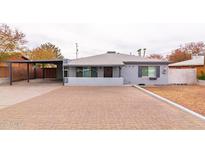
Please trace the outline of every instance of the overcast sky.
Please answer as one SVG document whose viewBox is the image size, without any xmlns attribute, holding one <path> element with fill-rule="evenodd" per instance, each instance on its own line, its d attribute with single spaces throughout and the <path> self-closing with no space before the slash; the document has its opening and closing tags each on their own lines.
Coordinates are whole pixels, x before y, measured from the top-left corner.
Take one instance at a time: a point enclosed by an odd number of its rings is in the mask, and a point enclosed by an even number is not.
<svg viewBox="0 0 205 154">
<path fill-rule="evenodd" d="M 82 24 L 70 24 L 72 23 L 64 24 L 57 24 L 53 23 L 47 24 L 37 24 L 31 23 L 29 24 L 9 24 L 13 27 L 17 28 L 26 34 L 26 38 L 29 42 L 27 44 L 31 49 L 36 47 L 45 42 L 50 42 L 58 46 L 61 50 L 64 57 L 69 58 L 75 58 L 75 43 L 77 42 L 79 45 L 79 57 L 83 57 L 98 54 L 104 53 L 107 51 L 116 51 L 122 53 L 128 53 L 136 54 L 137 49 L 142 48 L 147 48 L 147 54 L 155 53 L 166 54 L 170 53 L 174 49 L 178 47 L 182 44 L 189 42 L 205 41 L 205 24 L 147 24 Z"/>
</svg>

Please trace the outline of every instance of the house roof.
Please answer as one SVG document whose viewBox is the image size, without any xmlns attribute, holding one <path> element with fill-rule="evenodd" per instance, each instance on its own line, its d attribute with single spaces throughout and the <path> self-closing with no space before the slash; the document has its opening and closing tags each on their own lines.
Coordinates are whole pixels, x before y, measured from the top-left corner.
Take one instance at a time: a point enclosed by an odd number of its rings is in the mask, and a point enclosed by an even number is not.
<svg viewBox="0 0 205 154">
<path fill-rule="evenodd" d="M 106 52 L 108 53 L 93 56 L 82 58 L 71 60 L 66 64 L 64 65 L 75 66 L 120 66 L 125 64 L 126 63 L 132 62 L 151 63 L 168 63 L 168 61 L 159 60 L 146 58 L 133 55 L 122 54 L 113 52 Z"/>
<path fill-rule="evenodd" d="M 180 62 L 171 64 L 168 65 L 171 67 L 175 67 L 179 66 L 177 67 L 184 66 L 200 66 L 204 65 L 204 56 L 196 56 L 198 57 L 194 57 L 193 59 Z"/>
<path fill-rule="evenodd" d="M 1 60 L 0 62 L 0 66 L 6 66 L 7 68 L 7 64 L 5 64 L 9 61 L 20 61 L 29 60 L 29 58 L 20 52 L 15 52 L 15 54 L 9 57 L 4 60 Z M 13 52 L 9 53 L 7 54 L 13 54 L 11 53 Z"/>
</svg>

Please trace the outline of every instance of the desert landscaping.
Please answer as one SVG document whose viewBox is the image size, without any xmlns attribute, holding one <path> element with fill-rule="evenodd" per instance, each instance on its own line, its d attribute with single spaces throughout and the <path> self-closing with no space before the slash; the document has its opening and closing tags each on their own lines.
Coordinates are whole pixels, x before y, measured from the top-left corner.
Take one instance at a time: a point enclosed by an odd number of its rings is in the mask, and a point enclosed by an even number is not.
<svg viewBox="0 0 205 154">
<path fill-rule="evenodd" d="M 158 86 L 152 87 L 148 87 L 144 88 L 159 95 L 175 102 L 191 110 L 201 114 L 204 115 L 205 115 L 205 86 L 191 85 L 172 85 L 168 86 L 164 86 L 156 87 Z"/>
</svg>

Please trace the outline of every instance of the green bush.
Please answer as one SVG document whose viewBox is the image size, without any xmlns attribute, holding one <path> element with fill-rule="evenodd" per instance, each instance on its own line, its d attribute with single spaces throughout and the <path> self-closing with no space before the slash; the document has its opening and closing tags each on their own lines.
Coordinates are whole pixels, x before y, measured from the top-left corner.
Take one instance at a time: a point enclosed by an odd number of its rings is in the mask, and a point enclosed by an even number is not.
<svg viewBox="0 0 205 154">
<path fill-rule="evenodd" d="M 205 80 L 205 75 L 202 75 L 197 78 L 200 80 Z"/>
</svg>

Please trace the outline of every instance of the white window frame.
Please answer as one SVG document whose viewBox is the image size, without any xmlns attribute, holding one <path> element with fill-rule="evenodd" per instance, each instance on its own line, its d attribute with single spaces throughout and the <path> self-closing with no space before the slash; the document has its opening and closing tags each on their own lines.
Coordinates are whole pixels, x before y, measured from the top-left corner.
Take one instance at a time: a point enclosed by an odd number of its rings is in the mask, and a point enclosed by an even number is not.
<svg viewBox="0 0 205 154">
<path fill-rule="evenodd" d="M 147 76 L 143 76 L 143 72 L 142 74 L 142 78 L 157 78 L 157 66 L 153 66 L 149 65 L 151 66 L 149 66 L 145 65 L 141 67 L 146 67 L 148 68 L 148 75 Z M 155 76 L 150 76 L 149 73 L 149 69 L 150 67 L 154 67 L 155 69 Z M 143 69 L 144 68 L 142 68 L 142 69 Z"/>
</svg>

